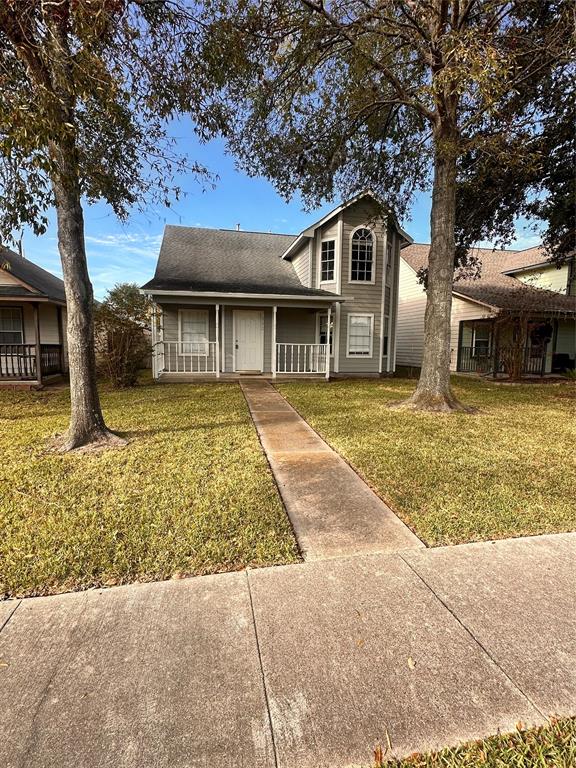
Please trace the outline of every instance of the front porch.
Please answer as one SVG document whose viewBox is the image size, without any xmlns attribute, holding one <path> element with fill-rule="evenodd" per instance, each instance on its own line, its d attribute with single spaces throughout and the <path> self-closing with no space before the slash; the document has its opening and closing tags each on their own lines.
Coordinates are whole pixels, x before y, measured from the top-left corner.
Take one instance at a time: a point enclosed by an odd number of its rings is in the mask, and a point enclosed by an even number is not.
<svg viewBox="0 0 576 768">
<path fill-rule="evenodd" d="M 216 303 L 211 305 L 156 305 L 152 327 L 153 354 L 152 359 L 153 376 L 157 380 L 184 380 L 188 381 L 210 379 L 235 380 L 252 376 L 270 379 L 293 378 L 329 379 L 331 367 L 329 349 L 328 329 L 332 327 L 332 304 L 325 301 L 322 305 L 300 302 L 297 306 L 276 304 L 250 305 Z"/>
<path fill-rule="evenodd" d="M 25 302 L 17 303 L 12 300 L 0 301 L 0 386 L 14 386 L 28 388 L 38 388 L 51 381 L 56 380 L 66 372 L 67 366 L 64 333 L 64 307 L 50 302 Z"/>
<path fill-rule="evenodd" d="M 525 343 L 518 343 L 513 329 L 500 329 L 494 317 L 485 319 L 461 321 L 459 331 L 456 372 L 495 377 L 506 376 L 513 363 L 522 375 L 529 377 L 559 374 L 574 369 L 576 357 L 576 323 L 575 319 L 535 318 L 525 321 L 527 328 Z"/>
</svg>

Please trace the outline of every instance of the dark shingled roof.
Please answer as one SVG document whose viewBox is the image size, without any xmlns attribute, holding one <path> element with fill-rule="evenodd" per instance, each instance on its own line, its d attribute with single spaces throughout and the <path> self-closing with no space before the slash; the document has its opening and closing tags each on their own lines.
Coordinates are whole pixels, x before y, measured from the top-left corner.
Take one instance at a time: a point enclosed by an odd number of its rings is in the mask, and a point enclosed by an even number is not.
<svg viewBox="0 0 576 768">
<path fill-rule="evenodd" d="M 472 252 L 480 257 L 482 264 L 481 277 L 476 279 L 460 279 L 455 281 L 454 286 L 455 293 L 497 308 L 511 311 L 526 309 L 528 303 L 535 312 L 556 313 L 576 313 L 576 297 L 527 285 L 515 277 L 502 273 L 508 270 L 528 267 L 547 261 L 543 248 L 536 247 L 523 251 L 497 250 L 475 248 Z M 402 249 L 401 254 L 404 259 L 416 272 L 427 265 L 430 244 L 413 244 Z"/>
<path fill-rule="evenodd" d="M 302 296 L 334 296 L 325 291 L 308 288 L 302 285 L 291 263 L 280 258 L 296 237 L 292 235 L 185 227 L 166 225 L 154 278 L 141 287 L 145 289 L 229 293 L 271 294 Z"/>
<path fill-rule="evenodd" d="M 37 294 L 27 291 L 20 286 L 3 286 L 2 295 L 12 295 L 16 296 L 29 295 L 36 295 L 60 302 L 65 302 L 64 284 L 61 279 L 8 249 L 0 246 L 0 267 L 4 266 L 5 271 L 28 285 L 35 290 Z"/>
</svg>

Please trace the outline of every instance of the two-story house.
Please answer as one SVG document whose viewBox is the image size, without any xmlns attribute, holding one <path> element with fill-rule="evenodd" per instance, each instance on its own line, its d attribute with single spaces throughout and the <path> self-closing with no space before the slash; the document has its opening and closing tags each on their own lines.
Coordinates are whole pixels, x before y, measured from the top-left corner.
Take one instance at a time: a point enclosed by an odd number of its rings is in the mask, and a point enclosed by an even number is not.
<svg viewBox="0 0 576 768">
<path fill-rule="evenodd" d="M 172 226 L 166 227 L 154 277 L 141 288 L 154 301 L 155 313 L 153 324 L 153 374 L 156 379 L 177 379 L 248 375 L 290 376 L 377 375 L 394 372 L 400 249 L 413 242 L 389 214 L 383 221 L 380 207 L 371 193 L 364 193 L 339 206 L 296 236 L 292 235 Z"/>
<path fill-rule="evenodd" d="M 451 369 L 456 372 L 497 375 L 504 373 L 504 352 L 513 343 L 514 323 L 505 321 L 522 318 L 527 328 L 523 366 L 524 375 L 545 375 L 574 369 L 576 360 L 576 274 L 575 257 L 568 258 L 559 268 L 547 261 L 543 248 L 537 247 L 521 251 L 478 249 L 473 251 L 481 260 L 481 277 L 456 279 L 453 288 L 451 324 Z M 397 329 L 397 364 L 402 367 L 419 368 L 423 353 L 426 293 L 418 277 L 420 270 L 427 265 L 430 245 L 412 244 L 403 249 L 400 261 L 399 314 Z"/>
</svg>

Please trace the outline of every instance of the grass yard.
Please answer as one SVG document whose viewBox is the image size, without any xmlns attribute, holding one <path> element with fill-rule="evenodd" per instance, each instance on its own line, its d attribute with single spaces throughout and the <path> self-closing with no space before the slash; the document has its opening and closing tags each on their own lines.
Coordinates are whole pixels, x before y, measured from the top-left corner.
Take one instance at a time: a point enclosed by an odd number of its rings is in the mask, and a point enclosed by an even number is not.
<svg viewBox="0 0 576 768">
<path fill-rule="evenodd" d="M 334 381 L 327 386 L 302 382 L 279 383 L 278 389 L 326 440 L 346 458 L 426 544 L 435 546 L 487 539 L 576 530 L 576 489 L 576 388 L 573 383 L 504 385 L 456 376 L 453 389 L 464 402 L 480 409 L 476 415 L 454 414 L 449 416 L 389 410 L 388 404 L 406 397 L 413 389 L 416 381 L 404 379 Z"/>
<path fill-rule="evenodd" d="M 549 726 L 520 731 L 506 735 L 501 735 L 457 747 L 423 755 L 416 755 L 404 760 L 383 761 L 378 759 L 375 764 L 375 768 L 481 768 L 549 768 L 573 768 L 576 764 L 576 718 L 565 718 L 552 722 Z"/>
<path fill-rule="evenodd" d="M 68 426 L 68 391 L 19 392 L 0 390 L 0 596 L 39 595 L 98 586 L 231 570 L 298 560 L 297 548 L 239 387 L 231 384 L 143 386 L 132 390 L 101 393 L 107 424 L 131 440 L 127 448 L 89 455 L 54 455 L 45 453 L 46 438 Z"/>
</svg>

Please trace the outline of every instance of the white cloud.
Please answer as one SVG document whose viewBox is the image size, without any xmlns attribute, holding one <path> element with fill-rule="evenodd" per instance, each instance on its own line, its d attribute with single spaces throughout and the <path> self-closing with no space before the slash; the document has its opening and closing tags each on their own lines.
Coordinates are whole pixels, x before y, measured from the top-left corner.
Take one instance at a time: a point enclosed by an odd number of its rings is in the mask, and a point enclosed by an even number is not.
<svg viewBox="0 0 576 768">
<path fill-rule="evenodd" d="M 85 239 L 87 244 L 87 251 L 105 252 L 111 249 L 117 250 L 124 254 L 129 254 L 149 259 L 157 260 L 157 258 L 162 238 L 162 234 L 150 235 L 143 235 L 128 233 L 121 233 L 117 234 L 110 234 L 99 236 L 87 235 Z"/>
</svg>

